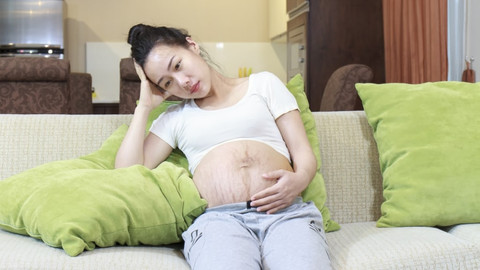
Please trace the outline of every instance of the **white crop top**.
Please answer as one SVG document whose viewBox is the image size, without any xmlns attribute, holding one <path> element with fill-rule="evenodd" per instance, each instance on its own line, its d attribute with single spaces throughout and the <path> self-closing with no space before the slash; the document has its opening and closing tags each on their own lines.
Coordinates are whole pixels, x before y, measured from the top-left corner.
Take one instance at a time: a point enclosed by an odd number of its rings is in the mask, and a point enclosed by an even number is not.
<svg viewBox="0 0 480 270">
<path fill-rule="evenodd" d="M 281 81 L 274 75 L 268 72 L 263 72 L 250 75 L 248 89 L 244 97 L 233 106 L 216 110 L 206 110 L 199 108 L 193 100 L 187 100 L 177 105 L 171 106 L 153 122 L 150 131 L 162 139 L 173 148 L 178 147 L 186 156 L 189 162 L 189 168 L 192 174 L 204 156 L 215 147 L 224 143 L 237 140 L 253 140 L 262 142 L 270 146 L 290 160 L 289 152 L 277 126 L 275 120 L 282 115 L 298 108 L 295 98 Z"/>
</svg>

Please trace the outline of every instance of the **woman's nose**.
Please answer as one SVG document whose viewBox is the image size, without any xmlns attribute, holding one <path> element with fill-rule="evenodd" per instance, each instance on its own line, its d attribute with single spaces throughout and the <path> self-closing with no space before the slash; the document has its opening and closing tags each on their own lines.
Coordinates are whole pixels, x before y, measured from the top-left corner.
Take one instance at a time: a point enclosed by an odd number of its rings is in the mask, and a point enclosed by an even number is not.
<svg viewBox="0 0 480 270">
<path fill-rule="evenodd" d="M 179 86 L 184 89 L 188 90 L 191 86 L 191 82 L 188 76 L 186 76 L 182 74 L 178 74 L 176 79 Z"/>
</svg>

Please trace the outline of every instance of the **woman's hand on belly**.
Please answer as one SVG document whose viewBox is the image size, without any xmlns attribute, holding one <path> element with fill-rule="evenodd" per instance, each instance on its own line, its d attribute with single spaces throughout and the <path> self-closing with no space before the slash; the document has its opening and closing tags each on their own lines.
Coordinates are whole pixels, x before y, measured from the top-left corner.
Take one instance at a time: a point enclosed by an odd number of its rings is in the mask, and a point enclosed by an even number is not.
<svg viewBox="0 0 480 270">
<path fill-rule="evenodd" d="M 245 202 L 252 199 L 252 195 L 259 194 L 264 191 L 282 194 L 277 188 L 272 189 L 276 184 L 280 189 L 289 178 L 295 178 L 295 175 L 291 176 L 284 173 L 293 170 L 288 160 L 282 155 L 269 146 L 260 142 L 249 140 L 243 140 L 223 144 L 212 150 L 205 156 L 197 167 L 194 174 L 193 179 L 202 197 L 207 200 L 209 207 L 238 202 Z M 266 195 L 256 196 L 260 198 L 266 197 Z M 298 193 L 289 197 L 295 198 Z M 278 179 L 282 179 L 277 183 L 274 181 Z M 263 205 L 262 201 L 257 205 Z M 293 191 L 297 189 L 288 188 Z M 269 210 L 271 207 L 265 207 Z"/>
<path fill-rule="evenodd" d="M 304 175 L 300 172 L 294 172 L 286 170 L 275 170 L 262 175 L 263 178 L 269 181 L 276 181 L 276 184 L 261 191 L 253 195 L 251 199 L 251 206 L 257 207 L 257 211 L 266 212 L 272 214 L 291 205 L 297 196 L 299 196 L 303 190 L 307 187 L 310 182 L 309 176 Z"/>
</svg>

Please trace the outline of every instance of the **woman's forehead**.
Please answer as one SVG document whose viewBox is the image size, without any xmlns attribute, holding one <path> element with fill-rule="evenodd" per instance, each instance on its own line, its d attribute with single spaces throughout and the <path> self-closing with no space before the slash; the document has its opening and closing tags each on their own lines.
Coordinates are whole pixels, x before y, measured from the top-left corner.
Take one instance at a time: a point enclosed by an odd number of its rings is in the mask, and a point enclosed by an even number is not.
<svg viewBox="0 0 480 270">
<path fill-rule="evenodd" d="M 175 47 L 163 45 L 159 45 L 159 46 L 154 47 L 149 54 L 147 58 L 147 62 L 152 61 L 166 61 L 166 59 L 170 59 L 173 55 L 175 55 L 177 51 Z"/>
</svg>

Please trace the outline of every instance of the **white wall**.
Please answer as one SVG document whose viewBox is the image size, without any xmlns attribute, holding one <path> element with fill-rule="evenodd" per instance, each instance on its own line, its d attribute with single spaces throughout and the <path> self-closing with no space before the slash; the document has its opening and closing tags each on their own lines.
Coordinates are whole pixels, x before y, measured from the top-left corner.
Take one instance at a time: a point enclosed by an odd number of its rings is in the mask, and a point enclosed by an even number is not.
<svg viewBox="0 0 480 270">
<path fill-rule="evenodd" d="M 192 37 L 199 42 L 268 42 L 268 13 L 266 0 L 186 0 L 92 0 L 64 0 L 66 7 L 66 57 L 71 61 L 71 71 L 86 72 L 86 42 L 126 42 L 129 28 L 138 23 L 173 26 L 188 30 Z"/>
<path fill-rule="evenodd" d="M 467 0 L 467 17 L 468 20 L 467 25 L 467 37 L 466 56 L 469 58 L 474 58 L 475 60 L 473 63 L 473 69 L 476 75 L 476 82 L 479 82 L 480 78 L 480 25 L 480 0 Z"/>
</svg>

